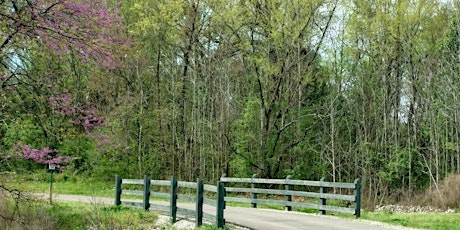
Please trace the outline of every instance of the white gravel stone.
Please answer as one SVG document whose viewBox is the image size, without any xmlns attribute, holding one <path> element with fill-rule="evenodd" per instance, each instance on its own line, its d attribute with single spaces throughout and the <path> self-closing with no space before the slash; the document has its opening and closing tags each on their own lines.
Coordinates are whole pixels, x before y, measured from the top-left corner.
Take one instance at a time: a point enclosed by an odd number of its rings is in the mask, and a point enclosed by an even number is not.
<svg viewBox="0 0 460 230">
<path fill-rule="evenodd" d="M 398 212 L 417 213 L 427 213 L 436 212 L 440 213 L 441 212 L 449 213 L 453 213 L 456 211 L 452 209 L 443 210 L 429 206 L 413 206 L 393 205 L 386 205 L 384 206 L 380 206 L 376 207 L 375 211 L 383 211 Z"/>
<path fill-rule="evenodd" d="M 159 215 L 157 221 L 156 221 L 154 229 L 169 230 L 186 230 L 195 229 L 195 224 L 194 219 L 180 218 L 178 216 L 177 222 L 172 225 L 171 226 L 169 216 L 161 215 Z M 227 226 L 230 226 L 230 229 L 241 230 L 248 230 L 248 228 L 227 224 Z M 213 225 L 213 223 L 207 221 L 203 221 L 204 226 L 205 225 Z"/>
</svg>

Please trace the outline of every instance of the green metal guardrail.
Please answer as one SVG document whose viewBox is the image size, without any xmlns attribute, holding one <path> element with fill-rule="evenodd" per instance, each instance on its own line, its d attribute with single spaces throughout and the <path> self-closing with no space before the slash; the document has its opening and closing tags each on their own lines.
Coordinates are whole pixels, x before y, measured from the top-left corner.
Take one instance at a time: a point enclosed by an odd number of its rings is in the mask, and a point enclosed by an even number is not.
<svg viewBox="0 0 460 230">
<path fill-rule="evenodd" d="M 331 211 L 354 214 L 356 218 L 360 217 L 361 201 L 361 183 L 360 179 L 356 179 L 354 183 L 326 182 L 323 177 L 320 181 L 292 180 L 290 175 L 283 179 L 265 179 L 257 178 L 255 174 L 252 178 L 237 178 L 221 177 L 220 181 L 225 183 L 225 187 L 226 195 L 224 200 L 236 202 L 251 203 L 251 207 L 256 208 L 258 204 L 277 205 L 284 206 L 286 211 L 291 211 L 293 207 L 309 208 L 319 210 L 322 215 L 326 214 L 326 211 Z M 328 205 L 327 204 L 327 199 L 346 201 L 349 205 L 354 204 L 353 208 Z M 309 198 L 319 198 L 319 204 L 301 202 L 292 200 L 293 196 Z M 273 195 L 278 195 L 285 196 L 285 200 L 273 199 L 262 199 L 258 198 L 258 194 Z M 340 189 L 351 191 L 353 195 L 340 194 L 334 193 L 328 193 L 328 188 L 335 188 L 333 191 Z M 262 184 L 284 186 L 284 189 L 276 189 L 260 188 Z M 246 198 L 230 196 L 231 193 L 243 193 L 250 194 L 250 198 Z M 309 192 L 305 191 L 307 187 L 317 187 L 320 192 Z M 235 187 L 235 184 L 250 184 L 250 186 L 242 187 Z M 294 186 L 305 188 L 302 190 L 294 190 Z"/>
<path fill-rule="evenodd" d="M 331 211 L 354 214 L 356 218 L 360 217 L 361 201 L 361 183 L 360 179 L 356 179 L 354 183 L 328 182 L 323 179 L 319 181 L 293 180 L 289 176 L 284 179 L 260 179 L 255 175 L 251 178 L 231 178 L 223 176 L 216 186 L 204 184 L 201 179 L 197 179 L 197 182 L 192 182 L 178 181 L 174 176 L 169 180 L 151 180 L 148 176 L 144 176 L 144 179 L 123 179 L 118 174 L 115 179 L 115 205 L 124 205 L 142 208 L 146 210 L 152 209 L 169 213 L 171 223 L 175 223 L 177 219 L 177 213 L 185 215 L 191 215 L 195 216 L 196 226 L 201 226 L 203 218 L 211 221 L 215 221 L 215 225 L 219 228 L 225 226 L 224 212 L 226 201 L 230 201 L 247 203 L 251 203 L 251 207 L 257 208 L 257 204 L 279 205 L 284 206 L 286 211 L 291 211 L 293 207 L 311 208 L 319 210 L 322 215 L 326 214 L 326 211 Z M 340 200 L 355 204 L 353 208 L 335 206 L 326 204 L 328 199 Z M 177 207 L 177 200 L 181 200 L 195 202 L 196 205 L 194 210 Z M 142 202 L 137 202 L 121 201 L 121 194 L 128 195 L 143 196 Z M 315 204 L 298 201 L 293 201 L 292 196 L 302 197 L 319 198 L 319 203 Z M 167 198 L 170 202 L 169 206 L 150 203 L 150 197 L 163 198 Z M 332 193 L 328 193 L 329 188 L 354 190 L 352 195 Z M 265 199 L 259 199 L 258 194 L 285 196 L 285 200 Z M 302 190 L 294 190 L 295 186 L 319 187 L 319 193 Z M 169 187 L 169 193 L 155 192 L 150 191 L 152 186 L 158 186 Z M 179 193 L 179 188 L 197 189 L 195 196 Z M 203 211 L 203 204 L 216 207 L 216 211 L 215 215 L 207 213 Z M 122 185 L 130 185 L 143 185 L 143 190 L 133 190 L 123 189 Z M 262 184 L 284 186 L 284 189 L 280 189 L 260 188 Z M 243 193 L 250 194 L 250 198 L 230 196 L 231 193 Z M 235 184 L 250 184 L 250 187 L 240 187 L 230 186 L 230 183 Z M 204 196 L 205 191 L 215 194 L 212 199 Z"/>
<path fill-rule="evenodd" d="M 193 215 L 195 218 L 197 227 L 202 225 L 203 218 L 211 221 L 215 221 L 217 227 L 223 227 L 225 223 L 224 216 L 224 200 L 223 195 L 225 191 L 222 183 L 218 181 L 217 186 L 203 184 L 202 179 L 197 179 L 197 182 L 190 182 L 178 181 L 174 176 L 169 180 L 151 180 L 148 176 L 144 176 L 144 179 L 122 179 L 121 176 L 117 175 L 115 181 L 115 205 L 124 205 L 142 208 L 146 210 L 154 210 L 168 212 L 170 217 L 171 223 L 175 223 L 177 220 L 177 213 L 185 215 Z M 143 196 L 143 202 L 137 202 L 121 201 L 121 194 L 128 195 Z M 177 207 L 177 200 L 181 200 L 195 202 L 196 205 L 194 210 Z M 169 206 L 157 204 L 153 205 L 149 202 L 151 197 L 162 198 L 167 198 L 170 202 Z M 169 187 L 169 193 L 151 192 L 151 186 L 158 186 Z M 196 189 L 196 196 L 192 196 L 179 193 L 179 188 L 183 188 Z M 127 184 L 143 185 L 143 190 L 127 190 L 122 188 L 122 185 L 129 185 Z M 203 204 L 204 204 L 216 207 L 216 213 L 215 215 L 207 213 L 203 211 Z M 204 191 L 213 193 L 217 193 L 216 200 L 204 197 Z"/>
</svg>

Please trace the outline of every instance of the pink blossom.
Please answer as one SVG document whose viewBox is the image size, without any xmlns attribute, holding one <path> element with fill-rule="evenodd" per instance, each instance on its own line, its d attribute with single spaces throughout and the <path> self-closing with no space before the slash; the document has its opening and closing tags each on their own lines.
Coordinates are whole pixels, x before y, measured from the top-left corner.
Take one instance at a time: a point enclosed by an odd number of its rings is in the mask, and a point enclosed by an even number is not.
<svg viewBox="0 0 460 230">
<path fill-rule="evenodd" d="M 58 165 L 64 164 L 76 159 L 68 156 L 56 156 L 57 150 L 45 147 L 41 149 L 33 149 L 30 145 L 26 145 L 20 142 L 13 146 L 13 153 L 9 157 L 24 159 L 29 159 L 41 164 L 48 164 L 52 163 Z"/>
<path fill-rule="evenodd" d="M 117 64 L 115 57 L 120 55 L 115 48 L 120 46 L 120 44 L 126 44 L 126 39 L 121 36 L 122 20 L 116 7 L 111 7 L 107 4 L 112 1 L 83 0 L 34 0 L 20 5 L 18 11 L 6 11 L 8 15 L 7 19 L 12 30 L 21 32 L 16 36 L 23 36 L 23 38 L 37 38 L 44 44 L 59 55 L 69 52 L 74 52 L 81 55 L 84 60 L 93 60 L 106 67 L 111 68 L 115 68 Z"/>
<path fill-rule="evenodd" d="M 78 105 L 74 104 L 74 100 L 75 101 L 71 95 L 65 92 L 55 97 L 49 97 L 48 101 L 49 101 L 52 108 L 53 113 L 61 115 L 69 118 L 71 123 L 78 126 L 82 128 L 82 129 L 89 138 L 95 140 L 97 145 L 101 150 L 103 145 L 109 143 L 107 136 L 102 134 L 94 135 L 91 132 L 99 129 L 106 126 L 106 124 L 103 117 L 97 116 L 97 111 L 95 107 L 90 104 Z"/>
</svg>

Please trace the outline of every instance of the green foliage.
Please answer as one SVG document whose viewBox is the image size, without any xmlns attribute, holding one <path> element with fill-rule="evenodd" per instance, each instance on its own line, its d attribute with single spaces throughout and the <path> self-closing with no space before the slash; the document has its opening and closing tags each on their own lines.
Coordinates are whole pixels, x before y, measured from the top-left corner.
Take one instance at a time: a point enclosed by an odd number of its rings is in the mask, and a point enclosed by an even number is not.
<svg viewBox="0 0 460 230">
<path fill-rule="evenodd" d="M 245 157 L 245 159 L 241 159 L 241 157 L 236 156 L 233 163 L 232 161 L 230 165 L 240 166 L 235 168 L 235 172 L 239 174 L 251 174 L 250 168 L 246 165 L 251 162 L 255 162 L 256 160 L 257 153 L 263 150 L 256 148 L 258 146 L 254 144 L 259 142 L 261 137 L 258 134 L 258 130 L 253 130 L 260 122 L 260 101 L 256 98 L 248 98 L 245 103 L 243 112 L 240 118 L 234 121 L 232 125 L 232 147 L 236 152 L 236 153 Z"/>
<path fill-rule="evenodd" d="M 248 161 L 248 160 L 245 159 L 237 156 L 230 162 L 230 170 L 231 174 L 229 174 L 233 177 L 247 178 L 252 176 L 254 174 L 251 174 L 251 167 Z"/>
<path fill-rule="evenodd" d="M 37 125 L 38 121 L 31 116 L 27 116 L 23 117 L 18 117 L 7 126 L 8 128 L 5 134 L 4 139 L 4 149 L 12 150 L 10 149 L 19 142 L 26 143 L 32 143 L 36 146 L 33 147 L 41 146 L 44 141 L 44 135 L 43 131 L 41 127 Z M 39 142 L 42 141 L 42 143 Z"/>
<path fill-rule="evenodd" d="M 300 160 L 302 161 L 296 163 L 292 169 L 288 169 L 284 171 L 284 177 L 288 175 L 290 175 L 294 178 L 302 179 L 306 178 L 309 180 L 318 180 L 324 176 L 327 175 L 328 170 L 329 171 L 326 163 L 322 163 L 316 164 L 312 162 L 315 162 L 307 159 L 315 159 L 315 157 L 317 157 L 312 154 L 305 154 L 304 160 Z"/>
</svg>

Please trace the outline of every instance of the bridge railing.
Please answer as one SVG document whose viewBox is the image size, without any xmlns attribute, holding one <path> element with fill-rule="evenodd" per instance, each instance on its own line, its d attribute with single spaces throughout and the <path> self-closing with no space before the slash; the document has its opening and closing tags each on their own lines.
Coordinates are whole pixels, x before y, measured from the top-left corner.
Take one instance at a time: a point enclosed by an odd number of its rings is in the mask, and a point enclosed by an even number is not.
<svg viewBox="0 0 460 230">
<path fill-rule="evenodd" d="M 260 179 L 255 175 L 251 178 L 239 178 L 221 177 L 220 181 L 224 183 L 226 195 L 224 200 L 227 201 L 250 203 L 253 208 L 257 208 L 257 204 L 262 204 L 284 206 L 286 211 L 291 211 L 293 207 L 316 209 L 323 215 L 328 211 L 354 214 L 356 218 L 360 217 L 361 201 L 361 183 L 360 179 L 356 179 L 354 183 L 326 182 L 323 177 L 320 181 L 294 180 L 289 176 L 284 179 Z M 334 205 L 328 205 L 326 200 L 336 200 L 343 201 L 350 206 L 355 206 L 353 207 L 345 207 Z M 260 199 L 257 194 L 285 196 L 285 200 L 275 199 Z M 342 190 L 352 190 L 353 195 L 332 193 L 328 193 L 332 187 L 333 191 Z M 317 198 L 319 203 L 306 203 L 310 200 L 304 198 Z M 263 183 L 265 187 L 278 186 L 278 189 L 266 188 L 260 188 Z M 295 201 L 292 197 L 303 197 L 303 201 Z M 241 193 L 249 194 L 250 198 L 241 197 Z M 310 192 L 312 187 L 316 187 L 318 192 Z M 234 187 L 235 184 L 248 186 L 242 187 Z M 229 193 L 236 193 L 240 195 L 232 196 Z M 304 189 L 293 189 L 296 187 L 304 187 Z M 306 188 L 310 188 L 310 191 L 306 191 Z M 284 189 L 279 189 L 279 187 L 284 187 Z"/>
<path fill-rule="evenodd" d="M 148 176 L 144 176 L 144 179 L 123 179 L 118 174 L 115 179 L 115 205 L 124 205 L 142 208 L 146 210 L 152 209 L 169 213 L 171 223 L 175 223 L 177 214 L 190 215 L 194 216 L 196 221 L 196 226 L 201 226 L 203 219 L 214 221 L 217 227 L 223 227 L 225 223 L 224 215 L 225 203 L 228 201 L 248 203 L 254 208 L 259 204 L 275 205 L 284 206 L 286 211 L 291 211 L 293 207 L 307 208 L 319 210 L 322 215 L 326 214 L 326 211 L 331 211 L 354 214 L 357 218 L 360 217 L 361 201 L 361 183 L 360 179 L 356 179 L 354 183 L 328 182 L 323 179 L 319 181 L 294 180 L 289 176 L 284 179 L 265 179 L 257 178 L 255 174 L 252 178 L 238 178 L 222 177 L 216 186 L 204 184 L 201 179 L 197 179 L 197 182 L 192 182 L 178 181 L 174 176 L 169 180 L 151 180 Z M 194 202 L 196 205 L 194 210 L 178 207 L 176 202 L 179 200 Z M 344 207 L 328 204 L 327 200 L 334 200 L 345 201 L 350 204 L 354 204 L 354 207 Z M 157 198 L 169 199 L 169 205 L 154 204 L 150 202 L 150 197 Z M 122 200 L 122 195 L 143 196 L 142 202 L 136 201 Z M 348 190 L 352 190 L 353 195 L 332 193 L 327 193 L 331 187 L 335 191 L 343 189 Z M 278 199 L 260 199 L 259 194 L 267 195 L 266 197 L 271 195 L 284 196 L 284 200 Z M 203 204 L 215 207 L 215 215 L 207 213 L 203 211 Z M 152 186 L 166 187 L 170 192 L 152 192 Z M 295 189 L 300 187 L 316 187 L 319 192 L 312 192 L 306 189 Z M 142 186 L 142 190 L 135 190 L 124 188 L 130 185 Z M 250 194 L 250 198 L 246 198 L 240 195 L 234 196 L 229 195 L 233 193 L 243 193 Z M 308 203 L 309 198 L 318 198 L 318 204 Z M 189 189 L 189 193 L 179 193 L 180 188 L 185 188 Z M 292 197 L 299 197 L 308 198 L 301 201 L 297 201 Z M 277 189 L 269 188 L 270 184 L 272 186 L 284 187 L 284 189 Z M 211 198 L 203 196 L 205 191 L 211 194 Z M 236 184 L 246 184 L 246 187 L 235 187 Z M 190 195 L 190 189 L 195 190 L 195 195 Z M 263 184 L 268 185 L 264 187 Z"/>
<path fill-rule="evenodd" d="M 214 221 L 217 227 L 223 227 L 225 223 L 223 210 L 224 208 L 224 190 L 223 183 L 218 182 L 216 186 L 204 184 L 201 179 L 197 179 L 197 182 L 192 182 L 178 181 L 174 176 L 169 180 L 151 180 L 148 176 L 144 176 L 144 179 L 123 179 L 118 174 L 115 179 L 115 205 L 123 205 L 142 208 L 146 210 L 150 209 L 169 213 L 171 223 L 175 223 L 177 220 L 177 214 L 187 215 L 195 217 L 195 225 L 198 227 L 202 225 L 203 219 Z M 177 202 L 178 200 L 192 202 L 194 202 L 196 205 L 194 210 L 178 207 Z M 150 202 L 150 198 L 164 198 L 169 199 L 169 205 L 163 205 L 152 203 Z M 143 198 L 142 202 L 122 200 L 122 194 L 125 195 L 138 196 L 142 196 Z M 203 211 L 203 204 L 216 207 L 216 211 L 215 215 L 207 213 Z M 166 187 L 169 191 L 168 193 L 162 192 L 152 192 L 152 186 Z M 122 185 L 142 185 L 143 189 L 139 190 L 124 189 Z M 195 190 L 195 195 L 193 196 L 189 193 L 180 193 L 180 188 Z M 216 194 L 214 199 L 203 196 L 205 191 Z"/>
</svg>

